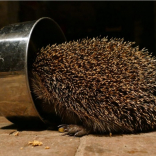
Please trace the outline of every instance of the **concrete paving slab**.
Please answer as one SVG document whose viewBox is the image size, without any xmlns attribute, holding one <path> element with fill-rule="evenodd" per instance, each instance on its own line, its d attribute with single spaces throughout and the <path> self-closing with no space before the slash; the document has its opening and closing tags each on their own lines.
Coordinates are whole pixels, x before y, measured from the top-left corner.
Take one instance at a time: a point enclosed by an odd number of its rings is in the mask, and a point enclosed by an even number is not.
<svg viewBox="0 0 156 156">
<path fill-rule="evenodd" d="M 91 135 L 83 137 L 80 140 L 80 145 L 77 151 L 76 156 L 83 156 L 81 155 L 88 156 L 94 155 L 99 156 L 127 156 L 131 155 L 136 156 L 147 156 L 145 155 L 152 156 L 156 156 L 156 132 L 151 132 L 151 133 L 132 135 L 112 136 L 113 137 L 99 136 L 93 136 Z"/>
<path fill-rule="evenodd" d="M 0 117 L 0 156 L 58 156 L 132 156 L 156 156 L 156 132 L 143 133 L 139 134 L 123 135 L 112 135 L 111 137 L 108 135 L 90 135 L 79 138 L 75 137 L 67 136 L 62 136 L 62 134 L 56 131 L 46 130 L 22 130 L 17 133 L 17 127 L 3 117 Z M 28 144 L 31 140 L 31 143 L 33 140 L 37 140 L 43 143 L 43 145 L 34 147 Z M 49 149 L 45 149 L 48 145 Z"/>
<path fill-rule="evenodd" d="M 33 130 L 25 131 L 19 131 L 17 136 L 16 137 L 14 132 L 18 131 L 13 127 L 15 126 L 10 126 L 10 129 L 6 126 L 12 124 L 3 117 L 0 117 L 0 156 L 63 156 L 74 156 L 77 151 L 77 149 L 79 145 L 80 138 L 71 137 L 67 136 L 62 136 L 62 133 L 56 132 L 58 131 L 45 130 L 37 131 Z M 34 147 L 32 145 L 28 145 L 28 143 L 33 141 L 37 140 L 43 143 L 43 145 Z M 48 145 L 49 149 L 45 149 Z"/>
</svg>

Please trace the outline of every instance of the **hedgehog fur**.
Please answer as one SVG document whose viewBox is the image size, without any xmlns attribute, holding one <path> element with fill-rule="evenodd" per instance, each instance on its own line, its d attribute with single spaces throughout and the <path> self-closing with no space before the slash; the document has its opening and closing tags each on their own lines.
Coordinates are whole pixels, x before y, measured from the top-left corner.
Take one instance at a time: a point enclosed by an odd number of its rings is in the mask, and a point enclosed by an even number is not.
<svg viewBox="0 0 156 156">
<path fill-rule="evenodd" d="M 38 53 L 35 61 L 33 64 L 33 74 L 35 77 L 33 84 L 33 90 L 37 97 L 51 104 L 57 114 L 63 119 L 71 120 L 71 124 L 79 124 L 85 128 L 89 133 L 93 132 L 98 133 L 112 132 L 133 133 L 144 131 L 152 130 L 156 128 L 156 99 L 155 95 L 156 79 L 156 59 L 145 49 L 139 50 L 139 46 L 135 47 L 133 42 L 126 42 L 122 39 L 114 38 L 110 39 L 97 37 L 92 39 L 87 38 L 82 40 L 66 42 L 58 45 L 49 45 Z"/>
</svg>

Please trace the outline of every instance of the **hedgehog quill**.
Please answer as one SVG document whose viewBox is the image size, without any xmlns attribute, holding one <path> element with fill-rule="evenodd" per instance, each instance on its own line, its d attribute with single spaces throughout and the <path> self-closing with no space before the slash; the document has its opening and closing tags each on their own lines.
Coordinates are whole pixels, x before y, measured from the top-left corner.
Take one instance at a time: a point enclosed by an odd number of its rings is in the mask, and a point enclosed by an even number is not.
<svg viewBox="0 0 156 156">
<path fill-rule="evenodd" d="M 87 38 L 82 40 L 66 42 L 58 45 L 49 45 L 41 50 L 37 55 L 35 62 L 33 64 L 33 73 L 34 77 L 33 82 L 33 91 L 38 98 L 47 102 L 55 108 L 55 112 L 62 118 L 62 122 L 69 121 L 69 124 L 60 125 L 60 130 L 64 129 L 67 134 L 77 136 L 82 136 L 91 133 L 134 133 L 152 130 L 156 129 L 156 98 L 155 94 L 156 86 L 156 59 L 145 49 L 139 50 L 139 46 L 135 47 L 133 42 L 126 42 L 122 39 L 114 38 L 110 39 L 97 37 L 92 39 Z"/>
</svg>

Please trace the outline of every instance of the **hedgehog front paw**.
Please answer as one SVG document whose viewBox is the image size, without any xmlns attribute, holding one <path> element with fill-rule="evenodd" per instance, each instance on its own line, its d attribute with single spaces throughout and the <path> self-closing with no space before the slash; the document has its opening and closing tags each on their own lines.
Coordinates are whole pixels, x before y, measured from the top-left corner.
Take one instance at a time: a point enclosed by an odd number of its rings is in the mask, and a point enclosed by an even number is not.
<svg viewBox="0 0 156 156">
<path fill-rule="evenodd" d="M 58 126 L 59 127 L 58 131 L 62 133 L 64 133 L 64 135 L 67 135 L 79 137 L 86 135 L 90 133 L 90 131 L 86 130 L 87 129 L 82 126 L 78 125 L 69 125 L 63 124 Z"/>
</svg>

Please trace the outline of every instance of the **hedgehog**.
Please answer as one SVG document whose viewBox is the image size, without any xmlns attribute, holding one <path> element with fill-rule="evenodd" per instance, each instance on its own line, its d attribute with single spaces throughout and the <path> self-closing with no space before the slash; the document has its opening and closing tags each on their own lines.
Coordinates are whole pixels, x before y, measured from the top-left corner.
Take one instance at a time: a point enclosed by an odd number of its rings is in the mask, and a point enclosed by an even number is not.
<svg viewBox="0 0 156 156">
<path fill-rule="evenodd" d="M 156 98 L 155 94 L 156 86 L 156 58 L 144 48 L 139 51 L 139 46 L 135 46 L 135 42 L 124 41 L 124 39 L 103 37 L 87 38 L 89 37 L 75 41 L 71 41 L 60 44 L 47 45 L 46 47 L 41 49 L 37 54 L 37 56 L 32 66 L 33 80 L 33 91 L 37 98 L 41 99 L 53 107 L 56 114 L 60 116 L 63 124 L 58 126 L 61 131 L 65 132 L 66 135 L 80 136 L 86 135 L 92 133 L 102 134 L 107 133 L 111 134 L 114 133 L 139 133 L 154 130 L 156 127 Z M 65 124 L 67 120 L 69 124 Z"/>
</svg>

